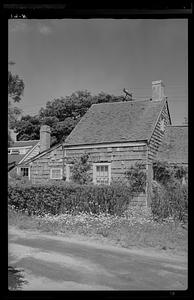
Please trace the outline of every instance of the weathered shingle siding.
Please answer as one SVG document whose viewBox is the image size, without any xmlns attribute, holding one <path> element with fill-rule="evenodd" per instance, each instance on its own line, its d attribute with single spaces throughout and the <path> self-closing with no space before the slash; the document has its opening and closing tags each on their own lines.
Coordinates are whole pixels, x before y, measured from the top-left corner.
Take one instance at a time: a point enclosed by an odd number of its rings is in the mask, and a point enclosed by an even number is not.
<svg viewBox="0 0 194 300">
<path fill-rule="evenodd" d="M 49 152 L 33 161 L 32 162 L 30 168 L 30 179 L 31 179 L 33 183 L 43 183 L 49 180 L 50 180 L 50 169 L 53 168 L 63 168 L 63 155 L 62 146 L 61 146 Z"/>
<path fill-rule="evenodd" d="M 103 162 L 106 163 L 106 162 L 111 163 L 111 180 L 116 180 L 123 177 L 126 170 L 136 162 L 139 161 L 146 163 L 147 154 L 146 151 L 146 145 L 144 146 L 109 147 L 99 148 L 93 148 L 93 147 L 86 149 L 65 149 L 64 170 L 64 176 L 67 176 L 66 169 L 66 164 L 70 164 L 72 159 L 81 157 L 85 153 L 89 154 L 89 160 L 91 164 L 91 168 L 89 174 L 91 177 L 91 181 L 93 178 L 93 169 L 92 167 L 93 163 Z M 31 163 L 30 172 L 30 178 L 34 183 L 39 182 L 44 182 L 50 180 L 50 168 L 63 168 L 63 151 L 61 146 L 48 153 L 43 156 L 38 158 Z"/>
<path fill-rule="evenodd" d="M 163 133 L 160 129 L 160 123 L 161 119 L 164 119 L 165 121 L 165 126 L 170 125 L 170 117 L 168 112 L 167 105 L 165 105 L 160 115 L 157 123 L 153 133 L 150 140 L 148 148 L 148 159 L 149 161 L 153 161 L 156 157 L 158 150 L 158 149 L 161 144 L 162 140 L 164 136 L 164 131 Z"/>
<path fill-rule="evenodd" d="M 97 148 L 93 147 L 85 149 L 65 149 L 66 155 L 66 163 L 70 162 L 73 157 L 76 158 L 80 157 L 82 154 L 87 153 L 89 156 L 89 160 L 91 164 L 91 168 L 89 174 L 92 181 L 93 177 L 93 169 L 92 167 L 93 163 L 111 163 L 111 180 L 115 181 L 124 178 L 126 170 L 137 162 L 141 162 L 145 164 L 146 169 L 147 157 L 147 145 L 137 146 L 129 146 L 115 147 L 114 145 L 111 147 Z M 146 203 L 146 196 L 145 194 L 138 197 L 134 198 L 131 204 L 140 204 L 145 207 Z"/>
<path fill-rule="evenodd" d="M 111 179 L 117 179 L 123 177 L 126 170 L 137 161 L 142 161 L 146 163 L 146 146 L 135 146 L 117 147 L 111 146 L 113 147 L 96 148 L 80 149 L 74 150 L 76 149 L 66 149 L 66 160 L 68 164 L 72 158 L 73 157 L 77 158 L 79 157 L 83 154 L 85 153 L 89 154 L 90 159 L 88 160 L 92 163 L 104 162 L 111 163 Z M 90 173 L 92 177 L 92 168 L 90 172 Z"/>
</svg>

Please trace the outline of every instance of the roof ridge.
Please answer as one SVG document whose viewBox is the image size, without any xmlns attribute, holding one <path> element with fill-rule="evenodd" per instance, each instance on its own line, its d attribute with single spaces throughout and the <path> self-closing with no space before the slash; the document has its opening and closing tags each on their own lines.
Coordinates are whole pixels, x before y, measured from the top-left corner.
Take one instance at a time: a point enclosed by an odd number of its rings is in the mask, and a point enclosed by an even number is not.
<svg viewBox="0 0 194 300">
<path fill-rule="evenodd" d="M 144 101 L 151 102 L 151 100 L 149 99 L 145 99 L 143 100 L 138 100 L 124 101 L 120 101 L 108 102 L 96 103 L 92 104 L 92 106 L 97 105 L 112 104 L 128 103 L 141 102 L 146 102 Z M 163 101 L 161 100 L 160 100 L 158 101 Z M 153 100 L 152 102 L 154 102 Z"/>
</svg>

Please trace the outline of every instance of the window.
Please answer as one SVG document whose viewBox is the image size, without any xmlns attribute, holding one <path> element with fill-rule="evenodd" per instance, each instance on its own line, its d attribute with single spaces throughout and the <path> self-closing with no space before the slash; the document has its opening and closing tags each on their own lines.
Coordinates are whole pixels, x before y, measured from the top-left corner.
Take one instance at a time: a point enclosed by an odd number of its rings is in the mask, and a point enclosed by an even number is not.
<svg viewBox="0 0 194 300">
<path fill-rule="evenodd" d="M 21 167 L 20 170 L 20 175 L 25 176 L 23 177 L 28 177 L 29 175 L 29 168 L 27 168 Z"/>
<path fill-rule="evenodd" d="M 60 168 L 52 168 L 50 171 L 50 178 L 53 179 L 62 179 L 62 169 Z"/>
<path fill-rule="evenodd" d="M 96 164 L 94 164 L 93 171 L 93 179 L 94 183 L 99 184 L 109 184 L 111 179 L 111 168 L 110 164 L 98 163 Z"/>
<path fill-rule="evenodd" d="M 18 150 L 13 150 L 12 148 L 11 153 L 12 154 L 20 154 L 20 151 Z"/>
</svg>

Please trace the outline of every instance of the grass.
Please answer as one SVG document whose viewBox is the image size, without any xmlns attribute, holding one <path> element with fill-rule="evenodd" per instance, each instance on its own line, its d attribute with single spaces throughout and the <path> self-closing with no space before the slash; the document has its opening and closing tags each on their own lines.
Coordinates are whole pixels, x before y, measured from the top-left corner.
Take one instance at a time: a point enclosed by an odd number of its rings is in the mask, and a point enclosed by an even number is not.
<svg viewBox="0 0 194 300">
<path fill-rule="evenodd" d="M 95 239 L 128 248 L 136 247 L 141 248 L 155 248 L 159 250 L 167 250 L 177 254 L 186 254 L 187 250 L 187 228 L 183 227 L 180 223 L 176 223 L 170 219 L 160 223 L 154 221 L 149 210 L 134 208 L 126 212 L 123 217 L 118 217 L 104 214 L 96 215 L 82 213 L 75 215 L 65 214 L 54 216 L 50 215 L 40 216 L 29 216 L 24 212 L 18 212 L 9 207 L 8 212 L 8 217 L 9 225 L 13 225 L 21 229 L 36 230 L 69 236 L 78 235 L 85 238 L 91 239 Z"/>
</svg>

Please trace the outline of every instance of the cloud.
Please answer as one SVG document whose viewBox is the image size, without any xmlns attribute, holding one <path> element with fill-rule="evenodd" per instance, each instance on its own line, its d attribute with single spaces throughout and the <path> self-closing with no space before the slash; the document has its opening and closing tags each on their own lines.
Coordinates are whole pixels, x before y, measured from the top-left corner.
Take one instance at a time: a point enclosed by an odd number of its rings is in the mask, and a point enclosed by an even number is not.
<svg viewBox="0 0 194 300">
<path fill-rule="evenodd" d="M 52 31 L 50 27 L 46 25 L 38 24 L 38 30 L 41 34 L 46 35 L 48 35 L 52 33 Z"/>
</svg>

